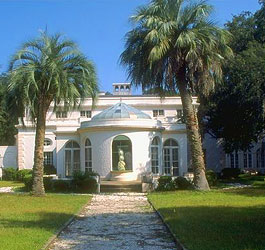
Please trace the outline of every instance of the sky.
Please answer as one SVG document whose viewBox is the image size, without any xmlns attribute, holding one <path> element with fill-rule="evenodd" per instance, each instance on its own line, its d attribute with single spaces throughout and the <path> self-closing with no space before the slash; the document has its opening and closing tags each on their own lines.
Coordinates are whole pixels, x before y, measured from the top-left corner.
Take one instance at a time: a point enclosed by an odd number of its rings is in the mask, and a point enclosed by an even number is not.
<svg viewBox="0 0 265 250">
<path fill-rule="evenodd" d="M 119 65 L 118 61 L 120 55 L 124 49 L 125 35 L 132 27 L 128 20 L 138 6 L 148 3 L 148 0 L 0 0 L 0 72 L 6 72 L 10 58 L 19 48 L 22 43 L 39 35 L 40 30 L 45 30 L 46 26 L 49 33 L 54 33 L 58 32 L 73 40 L 78 44 L 81 51 L 95 64 L 100 88 L 103 91 L 108 91 L 112 92 L 112 83 L 125 82 L 130 82 L 126 74 L 126 69 Z M 261 7 L 256 0 L 208 0 L 208 3 L 214 6 L 214 12 L 212 18 L 219 26 L 223 26 L 225 22 L 231 20 L 233 15 L 237 15 L 243 11 L 249 11 L 254 12 Z M 134 93 L 140 93 L 138 88 Z"/>
</svg>

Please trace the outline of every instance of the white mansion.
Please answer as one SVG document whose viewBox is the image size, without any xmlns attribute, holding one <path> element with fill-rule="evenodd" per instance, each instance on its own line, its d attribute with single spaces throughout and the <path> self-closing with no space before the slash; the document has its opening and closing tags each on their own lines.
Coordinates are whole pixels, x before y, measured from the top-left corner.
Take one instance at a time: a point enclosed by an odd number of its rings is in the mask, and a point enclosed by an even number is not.
<svg viewBox="0 0 265 250">
<path fill-rule="evenodd" d="M 75 170 L 88 171 L 94 171 L 104 178 L 108 179 L 120 169 L 121 160 L 125 177 L 131 180 L 138 179 L 143 173 L 150 172 L 156 175 L 164 174 L 178 176 L 188 172 L 189 161 L 186 128 L 182 121 L 182 106 L 180 96 L 162 98 L 150 95 L 131 95 L 131 84 L 113 84 L 113 94 L 107 95 L 101 92 L 93 109 L 91 98 L 86 98 L 79 109 L 67 112 L 62 109 L 54 114 L 52 105 L 47 115 L 44 151 L 44 164 L 56 166 L 58 177 L 63 178 L 71 176 Z M 256 145 L 252 152 L 236 152 L 230 155 L 225 155 L 215 140 L 208 138 L 204 142 L 207 167 L 219 172 L 223 167 L 256 168 L 264 169 L 264 142 Z M 25 126 L 18 124 L 17 145 L 12 147 L 0 147 L 0 163 L 5 167 L 13 166 L 22 169 L 29 169 L 33 167 L 33 161 L 35 134 L 35 129 L 29 117 L 25 117 Z M 198 105 L 194 96 L 193 100 L 194 106 Z"/>
</svg>

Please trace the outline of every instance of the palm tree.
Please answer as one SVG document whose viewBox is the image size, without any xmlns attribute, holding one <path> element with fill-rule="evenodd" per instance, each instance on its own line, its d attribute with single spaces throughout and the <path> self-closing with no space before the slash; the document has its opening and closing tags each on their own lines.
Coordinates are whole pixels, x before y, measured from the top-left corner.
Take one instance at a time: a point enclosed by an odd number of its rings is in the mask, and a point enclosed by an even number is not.
<svg viewBox="0 0 265 250">
<path fill-rule="evenodd" d="M 46 114 L 52 102 L 54 103 L 54 111 L 56 111 L 58 105 L 63 103 L 66 109 L 73 108 L 80 104 L 83 98 L 87 96 L 95 97 L 98 90 L 95 71 L 93 64 L 79 51 L 76 45 L 73 41 L 65 39 L 60 34 L 50 35 L 43 31 L 39 37 L 23 44 L 20 50 L 15 53 L 10 63 L 9 69 L 10 75 L 9 91 L 11 107 L 15 108 L 18 116 L 23 118 L 26 108 L 36 125 L 35 148 L 34 154 L 33 181 L 32 195 L 41 196 L 45 194 L 43 182 L 43 154 L 46 120 Z"/>
<path fill-rule="evenodd" d="M 196 188 L 202 190 L 208 190 L 209 188 L 205 175 L 205 167 L 200 135 L 198 128 L 198 122 L 196 112 L 193 106 L 192 99 L 193 94 L 208 93 L 213 87 L 216 79 L 220 79 L 222 72 L 221 67 L 225 57 L 232 56 L 232 51 L 227 44 L 230 33 L 218 27 L 208 19 L 213 8 L 203 1 L 193 3 L 183 0 L 152 0 L 149 5 L 138 8 L 136 14 L 130 18 L 135 27 L 126 35 L 126 42 L 125 49 L 120 58 L 121 64 L 127 67 L 128 76 L 136 86 L 141 85 L 143 89 L 156 89 L 166 91 L 176 91 L 180 92 L 186 124 L 188 138 L 191 148 L 191 155 L 194 172 L 194 183 Z"/>
</svg>

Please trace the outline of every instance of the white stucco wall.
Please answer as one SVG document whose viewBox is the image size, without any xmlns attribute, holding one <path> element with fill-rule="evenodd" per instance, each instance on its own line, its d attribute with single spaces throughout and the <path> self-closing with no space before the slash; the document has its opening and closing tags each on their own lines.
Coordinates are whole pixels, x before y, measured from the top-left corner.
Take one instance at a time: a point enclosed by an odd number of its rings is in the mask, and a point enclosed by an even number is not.
<svg viewBox="0 0 265 250">
<path fill-rule="evenodd" d="M 34 160 L 35 137 L 35 131 L 32 129 L 27 129 L 27 131 L 23 131 L 20 136 L 20 138 L 18 142 L 18 147 L 20 151 L 19 168 L 20 169 L 31 169 L 33 168 Z M 56 165 L 56 144 L 55 135 L 53 131 L 48 129 L 46 132 L 45 137 L 46 138 L 50 139 L 53 143 L 49 146 L 44 146 L 44 152 L 53 152 L 53 162 L 55 167 Z"/>
<path fill-rule="evenodd" d="M 17 168 L 17 146 L 0 146 L 0 166 L 2 166 L 4 168 L 10 167 Z"/>
</svg>

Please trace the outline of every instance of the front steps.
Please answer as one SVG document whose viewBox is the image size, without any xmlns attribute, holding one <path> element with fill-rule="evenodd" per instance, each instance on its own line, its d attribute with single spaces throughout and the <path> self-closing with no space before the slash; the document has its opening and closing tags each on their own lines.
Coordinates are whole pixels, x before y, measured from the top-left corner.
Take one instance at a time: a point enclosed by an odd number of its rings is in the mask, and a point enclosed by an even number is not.
<svg viewBox="0 0 265 250">
<path fill-rule="evenodd" d="M 110 193 L 127 192 L 142 192 L 142 185 L 140 181 L 114 181 L 110 180 L 112 181 L 101 181 L 100 186 L 100 192 L 103 193 Z"/>
</svg>

